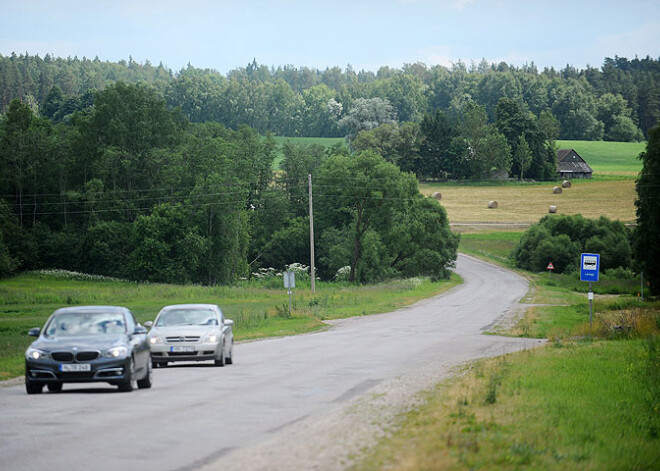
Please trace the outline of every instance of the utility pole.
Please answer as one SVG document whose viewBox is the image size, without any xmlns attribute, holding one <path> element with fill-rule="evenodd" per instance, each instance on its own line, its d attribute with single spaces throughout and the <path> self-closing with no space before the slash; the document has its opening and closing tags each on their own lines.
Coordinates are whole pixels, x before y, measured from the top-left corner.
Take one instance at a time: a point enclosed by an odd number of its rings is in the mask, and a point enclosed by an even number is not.
<svg viewBox="0 0 660 471">
<path fill-rule="evenodd" d="M 314 236 L 313 213 L 312 186 L 312 179 L 311 174 L 308 174 L 309 192 L 309 210 L 310 232 L 310 261 L 311 259 L 310 269 L 311 289 L 312 293 L 315 293 L 315 265 L 314 242 Z"/>
</svg>

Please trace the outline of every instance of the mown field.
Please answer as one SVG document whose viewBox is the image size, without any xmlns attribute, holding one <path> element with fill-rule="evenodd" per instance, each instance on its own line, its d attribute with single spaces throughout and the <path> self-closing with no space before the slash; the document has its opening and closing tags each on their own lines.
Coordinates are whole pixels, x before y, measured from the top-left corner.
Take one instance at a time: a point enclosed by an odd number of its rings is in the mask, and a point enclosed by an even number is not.
<svg viewBox="0 0 660 471">
<path fill-rule="evenodd" d="M 227 316 L 235 321 L 235 338 L 239 340 L 298 334 L 325 328 L 323 320 L 391 311 L 439 293 L 459 283 L 460 279 L 456 275 L 450 281 L 434 283 L 420 278 L 394 281 L 372 286 L 355 286 L 338 283 L 317 283 L 316 293 L 312 295 L 308 282 L 297 280 L 293 296 L 293 313 L 288 316 L 288 297 L 281 278 L 275 277 L 257 282 L 247 282 L 237 286 L 208 287 L 193 285 L 148 284 L 106 279 L 67 272 L 33 272 L 0 280 L 0 381 L 23 374 L 23 353 L 33 338 L 27 336 L 28 328 L 42 326 L 49 315 L 57 308 L 72 305 L 122 305 L 131 309 L 140 322 L 152 320 L 164 305 L 183 303 L 211 303 L 220 305 Z"/>
<path fill-rule="evenodd" d="M 470 226 L 469 223 L 507 223 L 511 225 L 534 223 L 549 213 L 550 206 L 557 206 L 557 214 L 580 214 L 589 218 L 606 217 L 628 223 L 635 222 L 635 178 L 641 169 L 641 163 L 637 157 L 645 149 L 645 143 L 632 143 L 577 141 L 558 141 L 558 148 L 573 148 L 587 161 L 594 171 L 593 179 L 573 180 L 570 188 L 563 188 L 561 194 L 554 194 L 553 189 L 561 182 L 506 182 L 500 183 L 494 182 L 463 184 L 454 183 L 436 184 L 421 183 L 420 190 L 423 194 L 430 195 L 437 192 L 442 195 L 441 204 L 446 208 L 450 222 L 455 225 L 457 230 L 478 230 L 478 226 Z M 497 209 L 488 209 L 489 201 L 497 201 Z"/>
<path fill-rule="evenodd" d="M 595 296 L 593 329 L 590 327 L 585 285 L 569 276 L 524 273 L 532 288 L 523 301 L 532 305 L 513 323 L 503 323 L 493 330 L 498 334 L 550 339 L 546 346 L 533 350 L 470 363 L 458 370 L 456 376 L 422 395 L 419 406 L 403 416 L 387 437 L 353 468 L 361 470 L 427 470 L 444 469 L 467 470 L 582 470 L 660 469 L 660 302 L 656 300 L 641 302 L 634 292 L 639 280 L 603 279 L 603 283 L 594 283 L 596 291 L 605 293 Z M 507 254 L 522 233 L 489 231 L 462 235 L 461 251 L 511 267 Z M 623 296 L 612 296 L 609 292 L 629 293 Z"/>
<path fill-rule="evenodd" d="M 557 206 L 557 214 L 581 214 L 586 217 L 597 218 L 604 215 L 612 219 L 629 223 L 635 221 L 635 189 L 634 180 L 642 167 L 637 155 L 645 149 L 645 143 L 632 143 L 593 141 L 574 141 L 562 140 L 557 142 L 557 148 L 573 148 L 587 161 L 595 172 L 592 180 L 572 180 L 572 187 L 559 194 L 553 194 L 552 189 L 561 182 L 497 182 L 421 183 L 420 190 L 423 194 L 430 195 L 437 192 L 442 195 L 441 203 L 447 210 L 450 221 L 458 231 L 483 230 L 478 226 L 464 226 L 470 223 L 505 223 L 522 227 L 535 222 L 548 213 L 551 205 Z M 344 138 L 291 138 L 277 137 L 276 141 L 280 144 L 288 140 L 295 143 L 328 145 L 345 144 Z M 497 201 L 498 209 L 488 209 L 489 201 Z M 281 159 L 281 154 L 276 161 L 277 167 Z"/>
<path fill-rule="evenodd" d="M 525 184 L 509 183 L 494 185 L 420 184 L 420 191 L 427 196 L 439 192 L 442 196 L 441 203 L 447 211 L 449 220 L 451 224 L 488 223 L 527 224 L 536 222 L 542 217 L 549 214 L 550 205 L 557 206 L 557 214 L 580 214 L 589 218 L 597 218 L 603 215 L 612 219 L 630 223 L 635 220 L 635 212 L 634 201 L 636 196 L 634 179 L 609 181 L 585 180 L 573 180 L 571 188 L 563 189 L 562 194 L 554 194 L 553 189 L 559 183 L 549 182 L 533 184 Z M 495 209 L 488 209 L 489 201 L 496 201 L 499 206 Z"/>
</svg>

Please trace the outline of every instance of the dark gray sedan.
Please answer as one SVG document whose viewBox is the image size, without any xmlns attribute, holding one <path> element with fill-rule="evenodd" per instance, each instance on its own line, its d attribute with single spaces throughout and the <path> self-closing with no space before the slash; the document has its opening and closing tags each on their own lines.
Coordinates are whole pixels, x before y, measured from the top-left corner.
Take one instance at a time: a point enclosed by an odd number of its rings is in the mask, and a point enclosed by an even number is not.
<svg viewBox="0 0 660 471">
<path fill-rule="evenodd" d="M 38 328 L 32 328 L 28 334 L 38 337 L 26 351 L 26 362 L 25 379 L 27 394 L 41 393 L 45 385 L 50 391 L 61 391 L 63 383 L 105 382 L 118 386 L 119 390 L 127 392 L 137 388 L 150 388 L 152 383 L 152 367 L 146 329 L 138 324 L 130 310 L 124 307 L 106 306 L 79 306 L 58 309 L 51 315 L 42 331 Z"/>
</svg>

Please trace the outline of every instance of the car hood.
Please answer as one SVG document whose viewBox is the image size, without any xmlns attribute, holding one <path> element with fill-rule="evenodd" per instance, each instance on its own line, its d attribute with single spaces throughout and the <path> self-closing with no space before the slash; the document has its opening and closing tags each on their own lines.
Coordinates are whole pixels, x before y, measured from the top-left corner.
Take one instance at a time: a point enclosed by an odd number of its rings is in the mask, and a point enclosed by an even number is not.
<svg viewBox="0 0 660 471">
<path fill-rule="evenodd" d="M 55 338 L 41 337 L 31 344 L 33 348 L 49 351 L 62 350 L 69 350 L 75 347 L 79 350 L 105 350 L 118 345 L 127 345 L 128 340 L 126 335 L 95 335 L 97 336 L 73 337 L 59 337 Z"/>
<path fill-rule="evenodd" d="M 166 337 L 169 336 L 198 336 L 202 337 L 208 333 L 213 332 L 220 332 L 220 326 L 216 325 L 180 325 L 178 326 L 171 326 L 153 327 L 150 332 L 150 335 L 158 335 Z"/>
</svg>

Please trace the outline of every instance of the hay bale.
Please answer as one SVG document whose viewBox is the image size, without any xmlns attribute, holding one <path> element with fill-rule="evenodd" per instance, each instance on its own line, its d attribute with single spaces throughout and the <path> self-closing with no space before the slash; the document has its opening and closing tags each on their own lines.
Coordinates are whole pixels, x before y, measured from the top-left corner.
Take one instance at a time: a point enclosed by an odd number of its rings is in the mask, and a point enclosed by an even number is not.
<svg viewBox="0 0 660 471">
<path fill-rule="evenodd" d="M 562 188 L 571 188 L 571 182 L 567 180 L 564 180 L 562 183 Z"/>
<path fill-rule="evenodd" d="M 556 194 L 561 194 L 562 192 L 562 188 L 558 186 L 555 186 L 553 189 L 553 193 Z"/>
<path fill-rule="evenodd" d="M 498 208 L 498 203 L 495 201 L 489 201 L 488 206 L 489 209 L 494 209 Z"/>
<path fill-rule="evenodd" d="M 557 206 L 555 205 L 550 205 L 549 208 L 549 213 L 554 214 L 557 212 Z"/>
<path fill-rule="evenodd" d="M 440 192 L 434 192 L 432 195 L 433 198 L 437 200 L 441 200 L 442 198 L 442 196 Z"/>
</svg>

